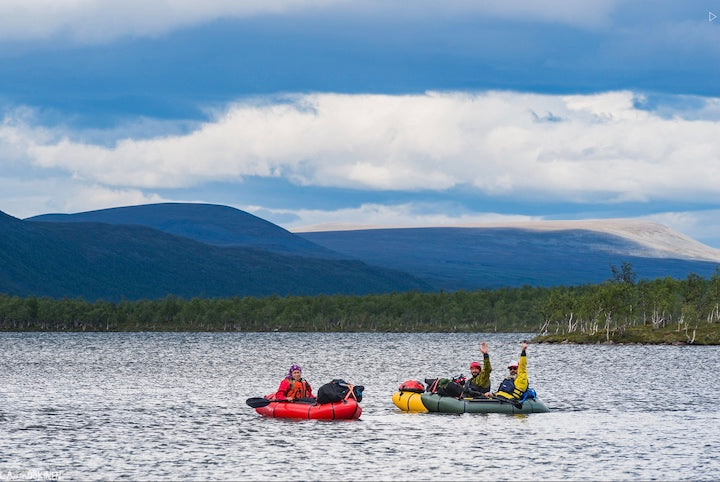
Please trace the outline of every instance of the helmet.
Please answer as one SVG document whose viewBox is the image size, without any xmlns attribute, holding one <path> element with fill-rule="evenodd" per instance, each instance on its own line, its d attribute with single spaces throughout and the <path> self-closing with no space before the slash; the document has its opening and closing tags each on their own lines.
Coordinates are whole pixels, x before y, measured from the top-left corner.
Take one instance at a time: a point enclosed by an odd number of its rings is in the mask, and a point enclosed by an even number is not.
<svg viewBox="0 0 720 482">
<path fill-rule="evenodd" d="M 513 361 L 508 364 L 508 368 L 512 368 L 511 367 L 517 368 L 518 367 L 518 363 L 517 361 Z"/>
<path fill-rule="evenodd" d="M 475 361 L 474 361 L 470 364 L 470 368 L 481 368 L 481 364 L 479 362 Z"/>
</svg>

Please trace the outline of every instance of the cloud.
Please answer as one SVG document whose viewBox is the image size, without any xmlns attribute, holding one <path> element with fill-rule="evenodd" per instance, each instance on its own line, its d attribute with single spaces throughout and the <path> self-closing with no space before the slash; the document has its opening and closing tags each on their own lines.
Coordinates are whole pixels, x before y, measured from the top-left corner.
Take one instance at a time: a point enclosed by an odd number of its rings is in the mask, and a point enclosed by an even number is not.
<svg viewBox="0 0 720 482">
<path fill-rule="evenodd" d="M 151 193 L 147 194 L 137 189 L 123 189 L 104 186 L 61 177 L 47 177 L 35 179 L 15 178 L 6 175 L 0 178 L 0 201 L 1 211 L 21 219 L 39 214 L 52 213 L 72 213 L 112 207 L 156 203 L 170 201 L 156 194 Z"/>
<path fill-rule="evenodd" d="M 657 213 L 652 215 L 644 216 L 643 218 L 672 228 L 696 240 L 717 248 L 720 247 L 720 224 L 717 223 L 720 218 L 720 209 L 706 209 L 708 210 L 686 211 L 676 211 Z"/>
<path fill-rule="evenodd" d="M 345 3 L 342 0 L 211 0 L 200 2 L 193 0 L 158 0 L 150 2 L 138 0 L 6 0 L 0 3 L 0 40 L 27 40 L 57 37 L 66 37 L 82 43 L 104 42 L 119 37 L 127 36 L 138 37 L 162 35 L 172 30 L 196 25 L 225 17 L 236 18 L 264 14 L 275 14 L 302 9 Z"/>
<path fill-rule="evenodd" d="M 443 211 L 447 206 L 428 203 L 379 204 L 365 203 L 356 207 L 333 210 L 309 209 L 269 209 L 258 206 L 243 206 L 238 208 L 283 225 L 287 229 L 294 232 L 302 232 L 322 230 L 335 230 L 376 227 L 451 226 L 485 223 L 520 222 L 535 221 L 542 218 L 522 215 L 503 215 L 495 213 L 474 213 L 462 211 L 456 214 L 449 214 Z"/>
<path fill-rule="evenodd" d="M 246 176 L 285 178 L 298 185 L 374 190 L 439 191 L 464 186 L 483 194 L 583 203 L 664 200 L 717 202 L 720 198 L 720 139 L 716 134 L 720 126 L 715 114 L 717 99 L 695 100 L 696 109 L 668 117 L 640 107 L 643 98 L 627 90 L 593 95 L 558 96 L 504 92 L 462 93 L 455 92 L 414 95 L 361 95 L 315 94 L 253 100 L 233 104 L 210 121 L 187 133 L 136 139 L 125 137 L 110 145 L 80 142 L 63 130 L 32 126 L 22 119 L 8 118 L 0 125 L 0 146 L 18 162 L 22 158 L 35 170 L 64 171 L 84 182 L 123 188 L 154 189 L 187 187 L 215 181 L 241 181 Z M 561 122 L 540 121 L 536 112 L 549 112 Z M 704 111 L 708 118 L 697 118 Z"/>
<path fill-rule="evenodd" d="M 486 0 L 482 2 L 474 2 L 470 0 L 452 0 L 441 4 L 443 10 L 455 13 L 465 13 L 472 12 L 486 17 L 525 22 L 541 22 L 560 23 L 585 27 L 593 27 L 608 23 L 611 14 L 619 4 L 626 3 L 626 0 L 594 0 L 579 2 L 572 0 L 523 0 L 517 1 L 495 0 Z M 421 2 L 422 8 L 432 11 L 433 5 L 437 6 L 438 2 L 429 0 Z M 440 12 L 434 12 L 435 16 Z"/>
<path fill-rule="evenodd" d="M 0 41 L 22 41 L 62 37 L 81 43 L 105 42 L 120 37 L 153 37 L 165 34 L 173 30 L 189 27 L 224 18 L 241 18 L 262 15 L 289 15 L 321 13 L 351 17 L 356 16 L 376 16 L 384 21 L 388 18 L 410 18 L 439 19 L 472 15 L 482 18 L 565 23 L 574 25 L 591 26 L 606 22 L 611 12 L 622 0 L 554 0 L 516 1 L 492 0 L 481 2 L 454 0 L 442 2 L 419 0 L 410 5 L 406 2 L 373 0 L 364 2 L 353 2 L 345 0 L 211 0 L 200 2 L 193 0 L 157 0 L 150 2 L 135 0 L 6 0 L 0 3 Z"/>
</svg>

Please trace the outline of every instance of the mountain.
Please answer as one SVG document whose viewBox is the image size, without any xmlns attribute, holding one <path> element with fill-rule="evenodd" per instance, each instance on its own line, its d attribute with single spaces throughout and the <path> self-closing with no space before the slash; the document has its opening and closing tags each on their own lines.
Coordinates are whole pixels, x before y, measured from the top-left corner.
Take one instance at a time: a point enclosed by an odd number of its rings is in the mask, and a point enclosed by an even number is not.
<svg viewBox="0 0 720 482">
<path fill-rule="evenodd" d="M 360 261 L 313 258 L 280 254 L 254 248 L 211 245 L 143 226 L 85 222 L 48 222 L 19 220 L 0 212 L 0 292 L 19 296 L 80 297 L 90 300 L 102 299 L 109 300 L 157 298 L 171 294 L 186 298 L 198 296 L 208 297 L 285 295 L 346 294 L 360 294 L 429 289 L 427 284 L 404 273 L 370 266 Z"/>
<path fill-rule="evenodd" d="M 46 214 L 22 221 L 5 215 L 0 221 L 16 227 L 28 241 L 18 235 L 18 242 L 3 249 L 2 258 L 9 248 L 23 251 L 16 258 L 10 255 L 7 262 L 20 263 L 24 256 L 34 257 L 35 265 L 23 260 L 10 279 L 0 272 L 0 292 L 49 293 L 53 296 L 117 297 L 135 298 L 165 296 L 168 292 L 183 296 L 226 296 L 236 294 L 275 294 L 358 293 L 416 290 L 467 290 L 503 287 L 573 285 L 602 282 L 612 277 L 611 268 L 628 261 L 639 278 L 684 277 L 691 273 L 709 277 L 720 263 L 720 252 L 657 223 L 634 220 L 588 220 L 414 228 L 330 229 L 292 233 L 253 215 L 223 205 L 166 203 L 99 210 L 75 214 Z M 46 284 L 37 280 L 16 285 L 28 272 L 27 265 L 36 273 L 48 268 L 53 275 Z M 82 284 L 88 280 L 97 280 L 91 289 Z M 72 283 L 56 275 L 63 270 Z"/>
<path fill-rule="evenodd" d="M 450 290 L 506 287 L 572 285 L 603 282 L 611 277 L 611 266 L 620 267 L 624 261 L 630 263 L 638 278 L 651 279 L 668 276 L 682 279 L 692 272 L 705 277 L 713 274 L 720 263 L 720 251 L 713 249 L 659 224 L 632 220 L 600 220 L 596 221 L 571 221 L 452 227 L 366 229 L 348 229 L 340 231 L 297 232 L 310 241 L 367 263 L 408 272 L 426 281 L 436 289 Z"/>
<path fill-rule="evenodd" d="M 155 204 L 121 207 L 70 214 L 45 214 L 25 219 L 31 221 L 77 223 L 84 223 L 88 222 L 145 226 L 168 233 L 189 238 L 203 243 L 220 246 L 245 246 L 273 252 L 293 255 L 337 259 L 341 256 L 325 248 L 310 242 L 274 224 L 246 212 L 226 206 L 210 204 L 192 203 L 160 203 Z"/>
</svg>

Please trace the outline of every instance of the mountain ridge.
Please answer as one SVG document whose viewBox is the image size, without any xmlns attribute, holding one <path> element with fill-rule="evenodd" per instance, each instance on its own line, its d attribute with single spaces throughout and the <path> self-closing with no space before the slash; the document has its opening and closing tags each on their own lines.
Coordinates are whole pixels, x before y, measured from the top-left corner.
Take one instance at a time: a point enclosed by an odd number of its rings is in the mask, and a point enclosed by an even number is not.
<svg viewBox="0 0 720 482">
<path fill-rule="evenodd" d="M 622 218 L 608 219 L 556 220 L 445 224 L 441 225 L 396 226 L 339 224 L 322 224 L 292 229 L 293 233 L 302 235 L 306 233 L 392 229 L 451 228 L 478 228 L 482 229 L 503 228 L 544 231 L 563 231 L 580 229 L 611 234 L 634 241 L 643 246 L 647 246 L 647 251 L 639 250 L 637 255 L 642 256 L 644 252 L 649 257 L 675 257 L 699 260 L 720 262 L 720 250 L 706 245 L 664 225 L 653 221 Z"/>
<path fill-rule="evenodd" d="M 267 256 L 295 256 L 289 263 L 322 263 L 329 260 L 354 260 L 373 270 L 389 270 L 397 275 L 402 274 L 420 290 L 470 290 L 501 287 L 571 285 L 603 282 L 611 277 L 611 267 L 630 262 L 639 279 L 669 276 L 682 279 L 690 273 L 711 276 L 717 268 L 717 251 L 663 225 L 643 220 L 598 220 L 492 223 L 437 227 L 412 227 L 373 229 L 346 229 L 342 231 L 322 231 L 290 232 L 265 220 L 236 209 L 220 205 L 196 203 L 160 203 L 61 215 L 57 214 L 36 216 L 23 221 L 29 224 L 47 225 L 58 224 L 91 227 L 98 223 L 119 226 L 135 226 L 186 239 L 214 248 L 259 250 Z M 298 266 L 297 277 L 324 277 L 324 273 L 313 268 L 304 273 Z M 284 292 L 292 294 L 307 293 L 301 289 L 291 290 L 286 286 Z M 328 278 L 333 278 L 337 264 L 328 272 Z"/>
<path fill-rule="evenodd" d="M 25 221 L 42 222 L 99 222 L 109 224 L 126 224 L 150 227 L 167 233 L 179 235 L 205 243 L 220 246 L 247 246 L 278 253 L 327 258 L 340 258 L 337 254 L 297 236 L 283 228 L 251 214 L 228 206 L 204 203 L 157 203 L 151 204 L 119 207 L 69 214 L 51 213 L 26 218 Z"/>
<path fill-rule="evenodd" d="M 188 298 L 199 297 L 342 294 L 366 294 L 413 290 L 426 291 L 431 288 L 425 282 L 395 270 L 369 266 L 361 261 L 305 257 L 275 253 L 250 247 L 234 246 L 216 246 L 144 226 L 93 222 L 59 222 L 25 221 L 6 215 L 0 217 L 0 292 L 22 296 L 77 297 L 118 301 L 124 299 L 160 298 L 170 295 Z"/>
<path fill-rule="evenodd" d="M 587 229 L 548 230 L 508 228 L 445 227 L 306 232 L 300 234 L 313 242 L 371 264 L 392 268 L 407 272 L 427 281 L 437 289 L 449 290 L 533 286 L 575 285 L 604 282 L 610 278 L 613 265 L 617 267 L 626 262 L 632 265 L 639 279 L 651 279 L 668 276 L 682 279 L 692 272 L 707 277 L 714 273 L 718 265 L 716 261 L 692 259 L 664 251 L 662 257 L 654 257 L 655 250 L 626 237 Z"/>
</svg>

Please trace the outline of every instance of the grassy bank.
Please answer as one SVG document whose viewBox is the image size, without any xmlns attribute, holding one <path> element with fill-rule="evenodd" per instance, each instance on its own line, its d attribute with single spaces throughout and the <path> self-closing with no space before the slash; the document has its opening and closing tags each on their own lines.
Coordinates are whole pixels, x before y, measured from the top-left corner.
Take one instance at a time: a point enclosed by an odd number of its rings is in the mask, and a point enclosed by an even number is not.
<svg viewBox="0 0 720 482">
<path fill-rule="evenodd" d="M 679 330 L 677 326 L 667 326 L 656 328 L 649 326 L 637 326 L 621 328 L 610 332 L 608 337 L 607 333 L 603 331 L 592 334 L 578 332 L 561 334 L 551 334 L 535 337 L 532 341 L 538 343 L 567 343 L 590 344 L 604 343 L 625 344 L 671 344 L 682 345 L 686 344 L 703 345 L 720 345 L 720 323 L 701 323 L 696 328 L 684 327 Z"/>
</svg>

